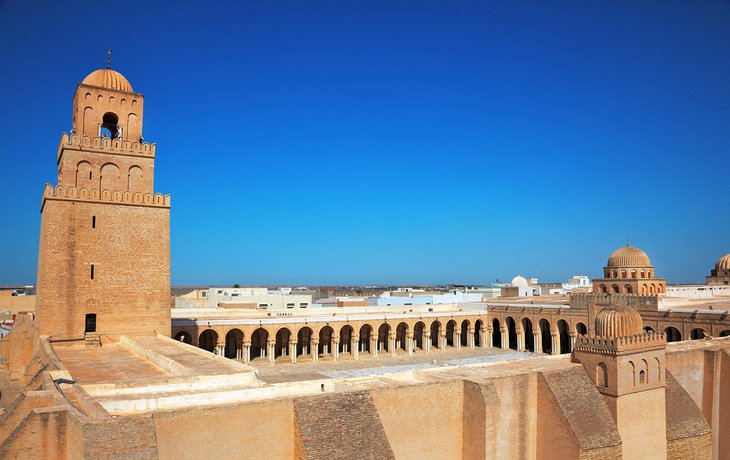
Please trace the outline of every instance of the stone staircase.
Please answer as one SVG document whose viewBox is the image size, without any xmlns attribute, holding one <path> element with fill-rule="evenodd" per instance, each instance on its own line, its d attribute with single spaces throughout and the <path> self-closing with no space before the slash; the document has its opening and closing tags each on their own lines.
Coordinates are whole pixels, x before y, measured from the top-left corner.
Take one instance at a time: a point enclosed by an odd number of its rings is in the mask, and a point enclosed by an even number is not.
<svg viewBox="0 0 730 460">
<path fill-rule="evenodd" d="M 95 333 L 90 333 L 86 332 L 84 338 L 86 347 L 101 347 L 101 340 L 99 335 Z"/>
<path fill-rule="evenodd" d="M 356 392 L 328 393 L 316 396 L 295 399 L 294 403 L 296 422 L 296 449 L 300 459 L 363 459 L 382 460 L 395 458 L 372 398 L 367 391 Z"/>
</svg>

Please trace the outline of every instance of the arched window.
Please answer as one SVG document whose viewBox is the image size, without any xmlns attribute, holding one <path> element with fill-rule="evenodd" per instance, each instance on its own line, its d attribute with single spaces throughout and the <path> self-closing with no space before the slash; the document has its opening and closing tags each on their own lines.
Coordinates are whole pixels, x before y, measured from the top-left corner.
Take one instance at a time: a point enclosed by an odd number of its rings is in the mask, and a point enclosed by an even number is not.
<svg viewBox="0 0 730 460">
<path fill-rule="evenodd" d="M 113 139 L 121 136 L 121 129 L 118 125 L 118 119 L 117 115 L 111 112 L 106 112 L 103 116 L 102 124 L 101 124 L 99 137 L 108 137 Z"/>
<path fill-rule="evenodd" d="M 639 373 L 639 384 L 645 384 L 646 382 L 646 374 L 644 370 L 641 370 Z"/>
<path fill-rule="evenodd" d="M 576 326 L 576 331 L 578 335 L 583 335 L 587 334 L 587 328 L 585 324 L 581 323 L 577 323 Z"/>
<path fill-rule="evenodd" d="M 632 270 L 631 273 L 631 278 L 637 278 L 637 274 L 636 270 Z"/>
<path fill-rule="evenodd" d="M 645 278 L 646 276 L 646 274 L 644 270 L 643 269 L 640 273 L 641 278 Z"/>
<path fill-rule="evenodd" d="M 613 284 L 612 287 L 612 291 L 615 293 L 620 293 L 620 289 L 618 285 L 617 284 Z"/>
<path fill-rule="evenodd" d="M 602 362 L 597 365 L 596 372 L 596 383 L 599 387 L 608 388 L 608 371 L 607 367 L 605 363 Z"/>
<path fill-rule="evenodd" d="M 600 284 L 599 286 L 600 292 L 605 294 L 606 293 L 608 292 L 607 288 L 605 284 Z"/>
<path fill-rule="evenodd" d="M 633 290 L 631 286 L 632 285 L 626 284 L 624 286 L 624 293 L 628 294 L 632 294 L 633 292 Z"/>
<path fill-rule="evenodd" d="M 627 276 L 627 274 L 626 270 L 622 270 L 621 273 L 621 278 L 626 278 Z"/>
</svg>

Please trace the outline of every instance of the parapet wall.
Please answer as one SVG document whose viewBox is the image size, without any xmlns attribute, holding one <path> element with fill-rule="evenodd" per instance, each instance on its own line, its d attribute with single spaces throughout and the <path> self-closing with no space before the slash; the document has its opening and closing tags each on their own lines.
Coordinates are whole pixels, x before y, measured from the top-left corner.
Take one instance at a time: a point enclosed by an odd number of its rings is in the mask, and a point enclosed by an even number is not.
<svg viewBox="0 0 730 460">
<path fill-rule="evenodd" d="M 55 187 L 50 184 L 46 184 L 43 195 L 42 208 L 47 200 L 85 201 L 88 202 L 106 202 L 110 203 L 169 208 L 171 204 L 171 199 L 170 195 L 164 195 L 160 193 L 135 193 L 128 191 L 113 191 L 105 190 L 70 187 L 66 187 L 59 185 Z"/>
<path fill-rule="evenodd" d="M 132 142 L 119 139 L 102 138 L 98 137 L 81 136 L 75 133 L 70 135 L 63 132 L 58 149 L 58 158 L 60 159 L 64 148 L 75 148 L 80 150 L 91 149 L 104 153 L 124 154 L 154 158 L 156 153 L 156 144 L 143 142 L 132 141 Z"/>
<path fill-rule="evenodd" d="M 593 336 L 583 335 L 576 338 L 575 351 L 598 353 L 610 356 L 619 356 L 648 351 L 664 349 L 666 346 L 666 341 L 663 333 L 647 333 L 629 336 L 617 337 L 609 337 Z"/>
</svg>

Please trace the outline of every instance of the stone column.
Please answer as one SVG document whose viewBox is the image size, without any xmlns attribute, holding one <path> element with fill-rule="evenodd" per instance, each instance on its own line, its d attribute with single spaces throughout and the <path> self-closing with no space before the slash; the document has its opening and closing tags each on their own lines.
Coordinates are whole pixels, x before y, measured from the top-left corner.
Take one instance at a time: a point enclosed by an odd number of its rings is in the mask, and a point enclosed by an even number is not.
<svg viewBox="0 0 730 460">
<path fill-rule="evenodd" d="M 413 339 L 413 334 L 414 333 L 410 332 L 407 335 L 407 345 L 408 355 L 411 356 L 413 355 L 414 342 Z"/>
<path fill-rule="evenodd" d="M 377 357 L 378 351 L 378 339 L 377 335 L 373 336 L 374 335 L 371 335 L 370 342 L 370 354 L 373 356 Z"/>
<path fill-rule="evenodd" d="M 333 342 L 334 342 L 333 347 L 333 358 L 336 362 L 339 358 L 339 350 L 340 338 L 338 337 L 334 337 Z"/>
<path fill-rule="evenodd" d="M 297 352 L 296 350 L 298 342 L 294 341 L 290 341 L 289 346 L 290 354 L 292 363 L 296 363 L 297 361 Z"/>
<path fill-rule="evenodd" d="M 240 346 L 237 345 L 236 354 L 236 358 L 240 360 L 241 358 L 242 360 L 243 354 L 242 345 Z"/>
<path fill-rule="evenodd" d="M 218 342 L 214 353 L 217 355 L 221 356 L 225 356 L 225 348 L 226 344 L 223 342 Z"/>
<path fill-rule="evenodd" d="M 556 355 L 560 354 L 561 350 L 560 351 L 559 335 L 558 335 L 554 333 L 552 334 L 551 335 L 551 344 L 552 344 L 551 348 L 551 353 L 552 355 Z"/>
<path fill-rule="evenodd" d="M 314 363 L 318 362 L 318 353 L 319 355 L 318 348 L 319 343 L 318 339 L 311 339 L 311 346 L 313 351 L 312 356 L 313 361 Z"/>
<path fill-rule="evenodd" d="M 248 343 L 244 343 L 243 349 L 243 359 L 245 363 L 249 363 L 251 361 L 250 352 L 251 348 L 251 344 L 250 342 Z"/>
<path fill-rule="evenodd" d="M 390 355 L 395 357 L 396 353 L 396 336 L 394 335 L 390 335 L 389 338 Z"/>
<path fill-rule="evenodd" d="M 509 349 L 509 331 L 506 326 L 500 328 L 501 340 L 501 350 L 505 350 Z"/>
<path fill-rule="evenodd" d="M 460 350 L 461 348 L 461 332 L 460 330 L 454 332 L 454 343 L 456 350 Z"/>
<path fill-rule="evenodd" d="M 430 331 L 424 333 L 424 350 L 426 353 L 430 353 L 431 341 L 431 336 Z"/>
<path fill-rule="evenodd" d="M 538 329 L 537 331 L 533 331 L 533 336 L 534 352 L 537 353 L 542 353 L 542 336 L 540 330 Z"/>
<path fill-rule="evenodd" d="M 524 332 L 520 329 L 518 329 L 517 332 L 517 351 L 524 351 L 525 349 L 525 336 Z"/>
<path fill-rule="evenodd" d="M 274 365 L 275 363 L 275 342 L 269 341 L 267 343 L 268 350 L 267 348 L 268 358 L 270 365 Z"/>
<path fill-rule="evenodd" d="M 351 348 L 353 355 L 354 359 L 357 360 L 359 359 L 360 343 L 359 336 L 352 336 L 352 343 Z"/>
<path fill-rule="evenodd" d="M 577 333 L 573 332 L 571 332 L 570 335 L 570 350 L 571 352 L 574 350 L 577 336 Z"/>
<path fill-rule="evenodd" d="M 480 343 L 482 347 L 492 347 L 493 339 L 493 328 L 491 327 L 486 330 L 486 334 L 484 329 L 480 330 Z"/>
<path fill-rule="evenodd" d="M 439 344 L 441 351 L 445 352 L 447 344 L 446 335 L 445 333 L 439 335 Z"/>
<path fill-rule="evenodd" d="M 468 345 L 470 349 L 474 349 L 475 347 L 475 329 L 473 328 L 469 328 L 468 331 Z"/>
</svg>

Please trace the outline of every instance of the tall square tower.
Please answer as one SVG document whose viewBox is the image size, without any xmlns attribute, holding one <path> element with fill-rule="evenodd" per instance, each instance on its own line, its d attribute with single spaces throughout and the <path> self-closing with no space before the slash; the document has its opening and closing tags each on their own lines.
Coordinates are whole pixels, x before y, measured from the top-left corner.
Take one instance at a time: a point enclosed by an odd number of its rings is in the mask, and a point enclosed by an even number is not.
<svg viewBox="0 0 730 460">
<path fill-rule="evenodd" d="M 46 185 L 42 200 L 37 289 L 37 312 L 40 335 L 55 338 L 82 338 L 89 333 L 110 337 L 156 333 L 170 335 L 170 196 L 154 193 L 154 163 L 157 147 L 142 140 L 144 96 L 134 92 L 126 78 L 109 67 L 91 72 L 77 87 L 73 102 L 72 133 L 62 135 L 57 154 L 58 179 L 56 186 Z"/>
</svg>

